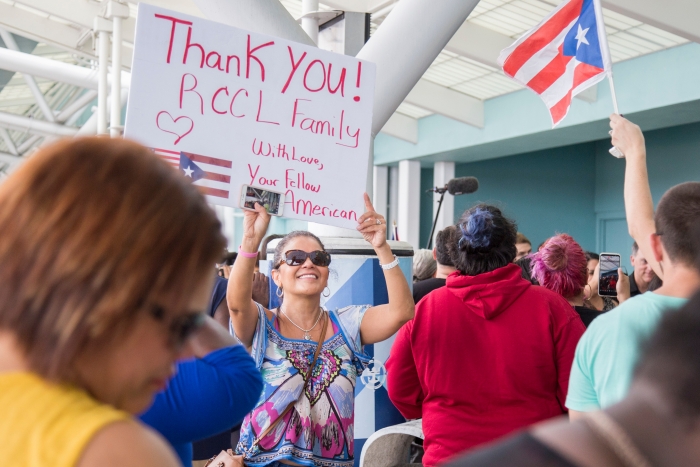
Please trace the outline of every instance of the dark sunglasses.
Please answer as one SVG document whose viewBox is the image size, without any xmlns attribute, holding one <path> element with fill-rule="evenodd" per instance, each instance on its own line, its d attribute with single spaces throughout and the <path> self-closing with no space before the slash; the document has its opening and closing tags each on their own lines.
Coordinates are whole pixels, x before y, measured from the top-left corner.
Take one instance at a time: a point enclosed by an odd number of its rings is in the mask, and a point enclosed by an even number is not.
<svg viewBox="0 0 700 467">
<path fill-rule="evenodd" d="M 188 339 L 200 328 L 205 324 L 205 315 L 201 312 L 194 312 L 178 316 L 169 320 L 168 327 L 168 344 L 172 347 L 178 349 L 182 348 Z M 158 321 L 162 322 L 166 321 L 166 312 L 161 306 L 154 306 L 151 311 L 151 315 Z"/>
<path fill-rule="evenodd" d="M 302 250 L 290 250 L 285 252 L 284 257 L 280 263 L 284 262 L 290 266 L 298 266 L 304 264 L 304 263 L 308 257 L 314 265 L 322 267 L 328 267 L 331 262 L 331 256 L 328 252 L 321 250 L 312 251 L 308 253 Z"/>
</svg>

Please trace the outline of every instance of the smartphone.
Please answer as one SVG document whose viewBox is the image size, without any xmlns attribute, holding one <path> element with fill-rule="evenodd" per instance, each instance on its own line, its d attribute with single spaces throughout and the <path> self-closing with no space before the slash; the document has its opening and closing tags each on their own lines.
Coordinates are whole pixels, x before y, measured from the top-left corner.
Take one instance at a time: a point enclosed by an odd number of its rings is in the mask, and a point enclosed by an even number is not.
<svg viewBox="0 0 700 467">
<path fill-rule="evenodd" d="M 248 210 L 255 210 L 254 207 L 256 202 L 264 207 L 270 215 L 281 216 L 282 214 L 284 203 L 284 194 L 282 193 L 272 191 L 262 188 L 243 185 L 241 192 L 241 197 L 239 206 L 243 209 Z"/>
<path fill-rule="evenodd" d="M 600 296 L 617 296 L 616 286 L 619 279 L 618 269 L 620 268 L 621 262 L 621 258 L 619 254 L 613 253 L 600 253 L 599 257 L 600 271 L 599 275 L 598 292 Z"/>
</svg>

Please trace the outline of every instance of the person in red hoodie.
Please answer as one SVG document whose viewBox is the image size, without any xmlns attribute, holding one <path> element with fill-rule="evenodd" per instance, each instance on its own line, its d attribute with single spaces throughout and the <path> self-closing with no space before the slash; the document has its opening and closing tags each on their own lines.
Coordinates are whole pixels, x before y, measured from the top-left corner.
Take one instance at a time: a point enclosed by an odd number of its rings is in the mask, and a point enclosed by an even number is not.
<svg viewBox="0 0 700 467">
<path fill-rule="evenodd" d="M 457 271 L 448 276 L 446 286 L 429 293 L 416 308 L 415 317 L 399 331 L 387 362 L 387 386 L 390 399 L 407 419 L 423 418 L 424 448 L 423 465 L 433 466 L 457 454 L 539 421 L 566 413 L 565 403 L 570 371 L 577 342 L 586 329 L 578 315 L 562 296 L 522 279 L 520 267 L 512 263 L 515 256 L 516 225 L 493 206 L 481 204 L 465 211 L 458 225 L 457 243 L 450 245 L 452 259 Z"/>
</svg>

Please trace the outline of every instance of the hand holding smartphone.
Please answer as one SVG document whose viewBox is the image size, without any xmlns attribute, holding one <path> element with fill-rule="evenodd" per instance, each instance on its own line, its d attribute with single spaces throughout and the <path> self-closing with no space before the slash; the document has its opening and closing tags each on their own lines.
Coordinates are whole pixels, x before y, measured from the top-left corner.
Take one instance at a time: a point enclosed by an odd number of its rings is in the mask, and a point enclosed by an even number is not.
<svg viewBox="0 0 700 467">
<path fill-rule="evenodd" d="M 284 203 L 284 194 L 277 192 L 267 190 L 263 188 L 254 187 L 247 185 L 243 185 L 241 192 L 241 196 L 239 206 L 245 210 L 254 211 L 256 202 L 265 208 L 265 209 L 270 215 L 281 216 L 282 214 Z"/>
<path fill-rule="evenodd" d="M 599 270 L 598 293 L 601 296 L 608 296 L 617 297 L 617 284 L 619 280 L 619 275 L 618 270 L 621 264 L 621 258 L 619 254 L 611 253 L 600 253 Z"/>
</svg>

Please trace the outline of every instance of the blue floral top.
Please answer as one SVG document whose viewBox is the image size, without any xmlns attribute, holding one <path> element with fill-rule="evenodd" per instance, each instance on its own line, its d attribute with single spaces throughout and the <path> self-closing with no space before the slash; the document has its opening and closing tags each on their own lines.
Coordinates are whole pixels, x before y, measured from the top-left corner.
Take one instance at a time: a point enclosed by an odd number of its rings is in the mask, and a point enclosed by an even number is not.
<svg viewBox="0 0 700 467">
<path fill-rule="evenodd" d="M 354 462 L 354 392 L 357 375 L 364 369 L 372 358 L 364 354 L 360 339 L 360 323 L 369 305 L 346 307 L 329 313 L 334 335 L 325 341 L 305 393 L 301 395 L 307 372 L 317 346 L 317 342 L 284 338 L 279 332 L 276 317 L 268 320 L 263 308 L 258 305 L 259 319 L 252 346 L 251 354 L 262 374 L 264 386 L 261 396 L 253 411 L 244 418 L 236 452 L 245 455 L 245 464 L 257 467 L 287 459 L 301 465 L 328 467 L 352 467 Z M 250 449 L 258 434 L 267 428 L 293 400 L 297 401 L 294 407 L 277 426 L 252 449 Z"/>
</svg>

